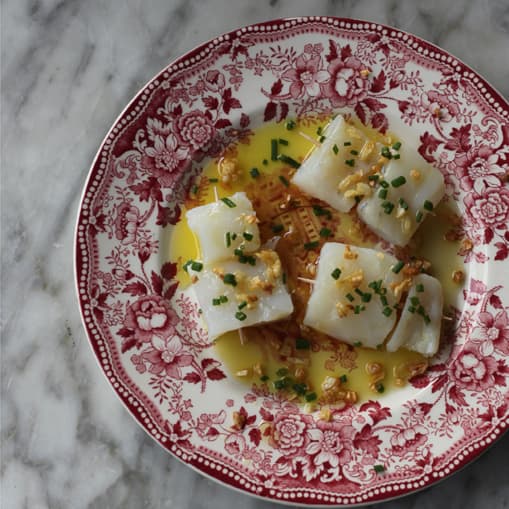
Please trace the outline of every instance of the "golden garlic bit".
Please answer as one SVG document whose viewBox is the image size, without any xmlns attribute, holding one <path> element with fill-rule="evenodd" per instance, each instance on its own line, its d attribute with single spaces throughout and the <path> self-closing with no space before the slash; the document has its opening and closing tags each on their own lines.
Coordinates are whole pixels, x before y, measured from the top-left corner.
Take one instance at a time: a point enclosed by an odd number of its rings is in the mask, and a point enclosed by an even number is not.
<svg viewBox="0 0 509 509">
<path fill-rule="evenodd" d="M 457 284 L 460 284 L 464 282 L 465 277 L 465 273 L 461 270 L 454 270 L 452 274 L 452 281 Z"/>
<path fill-rule="evenodd" d="M 329 405 L 334 404 L 335 406 L 340 405 L 344 406 L 346 404 L 351 405 L 357 402 L 358 396 L 356 392 L 345 388 L 340 378 L 331 376 L 326 376 L 321 384 L 322 394 L 319 400 L 319 403 Z"/>
<path fill-rule="evenodd" d="M 385 370 L 382 364 L 378 362 L 367 362 L 365 366 L 365 370 L 368 375 L 369 379 L 369 386 L 371 391 L 376 392 L 380 392 L 381 383 L 385 378 Z"/>
<path fill-rule="evenodd" d="M 227 157 L 224 157 L 219 160 L 218 165 L 218 171 L 220 178 L 221 182 L 226 185 L 230 185 L 231 183 L 235 182 L 239 179 L 240 173 L 235 160 Z"/>
<path fill-rule="evenodd" d="M 233 424 L 232 425 L 232 429 L 240 430 L 244 429 L 244 428 L 246 424 L 246 416 L 237 411 L 234 411 L 232 415 Z"/>
<path fill-rule="evenodd" d="M 424 374 L 428 368 L 428 364 L 427 361 L 421 361 L 419 362 L 409 362 L 397 365 L 393 367 L 393 374 L 395 381 L 395 385 L 400 387 L 405 385 L 410 379 L 416 376 Z"/>
</svg>

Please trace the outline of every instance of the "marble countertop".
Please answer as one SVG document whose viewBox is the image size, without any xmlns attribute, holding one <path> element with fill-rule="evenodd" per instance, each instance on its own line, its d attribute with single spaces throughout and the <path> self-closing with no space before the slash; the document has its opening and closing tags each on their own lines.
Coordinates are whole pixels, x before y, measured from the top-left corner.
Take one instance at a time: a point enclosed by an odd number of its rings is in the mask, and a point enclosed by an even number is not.
<svg viewBox="0 0 509 509">
<path fill-rule="evenodd" d="M 118 113 L 139 88 L 171 60 L 205 40 L 239 26 L 271 18 L 318 14 L 361 18 L 389 24 L 414 33 L 445 48 L 485 76 L 505 97 L 509 99 L 509 4 L 507 0 L 444 0 L 440 1 L 354 0 L 259 0 L 153 0 L 93 0 L 6 0 L 2 6 L 2 188 L 2 270 L 1 503 L 3 509 L 86 508 L 162 509 L 251 507 L 266 509 L 279 506 L 250 498 L 206 479 L 174 459 L 146 435 L 125 410 L 102 375 L 90 349 L 79 316 L 74 287 L 72 250 L 76 213 L 89 166 L 102 139 Z M 509 508 L 509 485 L 507 478 L 508 435 L 472 465 L 432 489 L 384 505 L 393 508 Z"/>
</svg>

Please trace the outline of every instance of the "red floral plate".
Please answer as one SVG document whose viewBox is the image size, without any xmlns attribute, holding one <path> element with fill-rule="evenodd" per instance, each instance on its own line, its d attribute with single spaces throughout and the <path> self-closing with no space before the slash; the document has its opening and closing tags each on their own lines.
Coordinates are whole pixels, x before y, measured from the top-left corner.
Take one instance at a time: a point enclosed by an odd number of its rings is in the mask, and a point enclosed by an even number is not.
<svg viewBox="0 0 509 509">
<path fill-rule="evenodd" d="M 141 90 L 116 121 L 99 149 L 84 190 L 76 232 L 76 275 L 80 307 L 90 343 L 109 382 L 136 419 L 157 442 L 187 464 L 232 487 L 270 500 L 313 505 L 357 505 L 407 494 L 437 482 L 474 459 L 506 430 L 509 422 L 509 286 L 509 190 L 506 179 L 509 166 L 509 105 L 489 84 L 469 68 L 444 51 L 412 35 L 379 24 L 348 19 L 314 17 L 273 21 L 243 28 L 203 44 L 164 69 Z M 453 344 L 439 353 L 428 373 L 397 393 L 334 413 L 331 422 L 322 421 L 257 386 L 245 387 L 228 376 L 200 321 L 195 301 L 177 285 L 175 264 L 168 262 L 168 241 L 194 177 L 231 142 L 263 122 L 326 111 L 353 111 L 362 122 L 382 130 L 390 128 L 416 140 L 421 155 L 444 173 L 448 195 L 456 200 L 464 218 L 463 229 L 473 246 L 462 253 L 468 263 L 468 281 L 457 313 Z M 246 428 L 241 431 L 230 428 L 233 410 L 246 416 Z M 268 421 L 275 438 L 272 446 L 262 439 L 259 424 Z M 358 72 L 365 67 L 371 71 L 366 80 Z M 384 464 L 383 474 L 373 467 Z"/>
</svg>

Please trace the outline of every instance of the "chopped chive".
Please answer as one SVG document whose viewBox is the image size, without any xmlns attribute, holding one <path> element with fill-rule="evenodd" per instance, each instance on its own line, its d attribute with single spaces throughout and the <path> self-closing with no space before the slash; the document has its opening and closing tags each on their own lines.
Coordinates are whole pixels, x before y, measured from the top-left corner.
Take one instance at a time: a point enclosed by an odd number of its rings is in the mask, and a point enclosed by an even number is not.
<svg viewBox="0 0 509 509">
<path fill-rule="evenodd" d="M 413 306 L 409 306 L 407 309 L 410 313 L 414 314 L 416 310 L 417 309 Z"/>
<path fill-rule="evenodd" d="M 292 120 L 288 120 L 285 125 L 286 129 L 290 131 L 294 129 L 296 126 L 296 122 Z"/>
<path fill-rule="evenodd" d="M 358 155 L 360 153 L 356 150 L 352 150 L 351 149 L 350 154 L 354 155 Z"/>
<path fill-rule="evenodd" d="M 384 212 L 387 214 L 391 214 L 394 208 L 394 204 L 388 201 L 386 201 L 382 203 L 382 208 L 384 208 Z"/>
<path fill-rule="evenodd" d="M 286 378 L 283 379 L 274 381 L 274 385 L 275 389 L 279 390 L 284 389 L 289 386 L 289 380 Z"/>
<path fill-rule="evenodd" d="M 288 140 L 281 138 L 280 137 L 278 141 L 280 145 L 288 146 L 289 143 Z"/>
<path fill-rule="evenodd" d="M 398 203 L 401 208 L 405 210 L 408 210 L 408 205 L 404 199 L 402 198 L 400 198 Z"/>
<path fill-rule="evenodd" d="M 308 403 L 309 402 L 313 401 L 317 399 L 317 394 L 315 392 L 311 392 L 305 395 L 305 399 Z"/>
<path fill-rule="evenodd" d="M 349 141 L 347 141 L 342 144 L 345 146 L 351 146 L 352 143 Z"/>
<path fill-rule="evenodd" d="M 243 254 L 243 248 L 241 247 L 234 249 L 234 255 L 237 256 L 242 256 Z"/>
<path fill-rule="evenodd" d="M 420 302 L 418 297 L 414 296 L 410 298 L 410 300 L 413 306 L 419 306 Z"/>
<path fill-rule="evenodd" d="M 419 292 L 424 292 L 424 285 L 420 283 L 416 285 L 416 291 Z"/>
<path fill-rule="evenodd" d="M 416 222 L 418 222 L 418 223 L 422 221 L 423 217 L 423 213 L 419 210 L 416 214 L 415 219 L 416 217 Z"/>
<path fill-rule="evenodd" d="M 271 228 L 274 233 L 279 233 L 283 231 L 284 230 L 284 226 L 281 224 L 274 224 L 276 225 L 272 225 Z"/>
<path fill-rule="evenodd" d="M 393 155 L 393 159 L 398 160 L 402 157 L 401 156 L 398 152 L 398 154 Z"/>
<path fill-rule="evenodd" d="M 321 137 L 320 135 L 319 142 L 319 143 L 323 143 L 325 141 L 326 137 L 322 135 Z"/>
<path fill-rule="evenodd" d="M 226 232 L 225 237 L 226 247 L 230 247 L 231 245 L 231 234 L 230 232 Z"/>
<path fill-rule="evenodd" d="M 334 153 L 335 154 L 337 155 L 339 151 L 339 149 L 337 145 L 338 144 L 334 144 L 332 149 Z"/>
<path fill-rule="evenodd" d="M 384 386 L 381 382 L 379 382 L 375 385 L 377 393 L 383 393 L 385 391 L 385 387 Z"/>
<path fill-rule="evenodd" d="M 221 295 L 219 298 L 220 302 L 222 303 L 226 303 L 228 301 L 228 297 L 224 295 Z"/>
<path fill-rule="evenodd" d="M 301 396 L 305 395 L 307 389 L 307 385 L 303 383 L 294 383 L 292 386 L 292 388 L 296 394 L 300 395 Z"/>
<path fill-rule="evenodd" d="M 392 157 L 392 154 L 389 148 L 385 146 L 381 150 L 381 155 L 386 158 L 389 159 L 393 158 Z"/>
<path fill-rule="evenodd" d="M 213 298 L 212 300 L 212 304 L 213 306 L 217 306 L 221 304 L 221 302 L 219 298 Z"/>
<path fill-rule="evenodd" d="M 282 280 L 283 284 L 286 284 L 287 277 L 285 272 L 283 272 L 282 276 Z"/>
<path fill-rule="evenodd" d="M 397 274 L 401 271 L 405 264 L 403 261 L 400 261 L 392 267 L 392 272 L 393 272 Z"/>
<path fill-rule="evenodd" d="M 387 198 L 388 190 L 383 188 L 381 189 L 380 189 L 378 193 L 378 197 L 385 200 Z"/>
<path fill-rule="evenodd" d="M 231 238 L 232 240 L 236 240 L 237 236 L 237 235 L 236 233 L 232 233 Z"/>
<path fill-rule="evenodd" d="M 279 179 L 281 182 L 285 187 L 289 187 L 290 185 L 289 181 L 283 176 L 281 175 L 280 174 Z"/>
<path fill-rule="evenodd" d="M 247 317 L 247 316 L 244 312 L 240 311 L 239 311 L 235 313 L 235 317 L 240 321 L 244 321 Z"/>
<path fill-rule="evenodd" d="M 280 377 L 286 376 L 289 372 L 287 368 L 283 367 L 281 368 L 280 368 L 276 371 L 276 375 Z"/>
<path fill-rule="evenodd" d="M 389 187 L 389 183 L 384 180 L 381 180 L 380 182 L 380 186 L 384 188 L 388 188 Z"/>
<path fill-rule="evenodd" d="M 261 381 L 264 382 L 269 380 L 269 376 L 267 375 L 262 375 L 260 378 Z"/>
<path fill-rule="evenodd" d="M 198 185 L 193 185 L 192 190 L 192 194 L 196 195 L 197 194 L 199 189 Z"/>
<path fill-rule="evenodd" d="M 355 290 L 354 290 L 358 295 L 362 296 L 363 294 L 362 290 L 358 289 L 360 288 L 355 288 Z"/>
<path fill-rule="evenodd" d="M 392 309 L 389 307 L 387 306 L 383 309 L 382 313 L 387 317 L 389 317 L 392 313 Z"/>
<path fill-rule="evenodd" d="M 278 154 L 277 159 L 283 162 L 296 169 L 300 168 L 300 163 L 295 160 L 292 158 L 283 154 Z"/>
<path fill-rule="evenodd" d="M 391 181 L 391 185 L 396 188 L 401 186 L 405 184 L 406 183 L 406 179 L 405 177 L 401 175 Z"/>
<path fill-rule="evenodd" d="M 313 242 L 308 242 L 303 245 L 304 249 L 308 250 L 312 250 L 317 248 L 319 245 L 319 241 L 311 241 Z"/>
<path fill-rule="evenodd" d="M 226 204 L 229 208 L 235 208 L 236 206 L 235 202 L 234 202 L 228 198 L 224 197 L 226 198 L 221 198 L 221 201 Z"/>
<path fill-rule="evenodd" d="M 276 161 L 278 156 L 278 143 L 277 139 L 272 139 L 271 142 L 271 159 L 272 161 Z"/>
<path fill-rule="evenodd" d="M 357 341 L 353 343 L 353 346 L 356 347 L 360 347 L 362 346 L 362 342 L 358 341 Z"/>
<path fill-rule="evenodd" d="M 348 375 L 344 374 L 339 377 L 340 382 L 344 384 L 345 383 L 347 382 L 347 376 Z"/>
<path fill-rule="evenodd" d="M 387 306 L 388 305 L 388 301 L 385 295 L 381 295 L 380 298 L 380 300 L 383 306 Z"/>
<path fill-rule="evenodd" d="M 373 175 L 369 175 L 368 178 L 369 181 L 377 182 L 378 181 L 380 176 L 377 174 Z"/>
<path fill-rule="evenodd" d="M 348 159 L 350 160 L 345 160 L 345 164 L 351 167 L 354 167 L 355 163 L 355 160 L 353 159 Z"/>
<path fill-rule="evenodd" d="M 253 238 L 253 234 L 252 234 L 248 232 L 243 232 L 243 238 L 248 241 L 251 241 Z"/>
<path fill-rule="evenodd" d="M 234 274 L 230 273 L 228 273 L 224 275 L 223 280 L 224 284 L 227 284 L 232 286 L 236 286 L 237 284 L 236 278 Z"/>
<path fill-rule="evenodd" d="M 295 345 L 296 349 L 309 349 L 311 345 L 310 341 L 304 338 L 300 337 L 297 337 L 295 341 Z"/>
<path fill-rule="evenodd" d="M 421 305 L 419 305 L 417 309 L 417 313 L 422 316 L 424 316 L 425 312 L 425 310 L 423 306 Z"/>
<path fill-rule="evenodd" d="M 322 136 L 323 128 L 320 126 L 319 126 L 316 131 L 316 134 L 320 136 L 321 134 Z"/>
<path fill-rule="evenodd" d="M 382 282 L 382 280 L 377 280 L 379 281 L 373 281 L 368 284 L 368 287 L 372 289 L 376 292 L 378 292 L 380 289 Z"/>
<path fill-rule="evenodd" d="M 254 167 L 249 172 L 251 177 L 254 179 L 258 178 L 260 176 L 260 172 L 259 172 L 258 168 Z"/>
<path fill-rule="evenodd" d="M 238 260 L 240 264 L 241 263 L 245 264 L 247 263 L 253 266 L 257 265 L 256 264 L 256 259 L 254 256 L 250 255 L 244 255 L 242 254 L 237 256 L 239 256 Z"/>
<path fill-rule="evenodd" d="M 238 305 L 238 309 L 241 310 L 245 307 L 247 306 L 247 301 L 243 301 Z"/>
<path fill-rule="evenodd" d="M 326 216 L 329 220 L 332 216 L 331 212 L 318 205 L 313 205 L 313 213 L 318 217 L 322 216 Z"/>
<path fill-rule="evenodd" d="M 351 293 L 348 293 L 344 296 L 351 302 L 355 300 L 355 298 Z"/>
<path fill-rule="evenodd" d="M 332 231 L 328 228 L 325 228 L 325 227 L 321 229 L 319 233 L 320 237 L 324 237 L 326 238 L 332 235 Z"/>
<path fill-rule="evenodd" d="M 365 306 L 361 305 L 356 305 L 354 308 L 354 314 L 361 314 L 359 313 L 365 310 Z"/>
<path fill-rule="evenodd" d="M 203 268 L 203 264 L 200 262 L 192 261 L 191 265 L 191 269 L 195 271 L 200 272 Z"/>
<path fill-rule="evenodd" d="M 263 159 L 262 164 L 264 165 L 268 165 L 269 163 L 267 159 Z"/>
<path fill-rule="evenodd" d="M 336 280 L 338 280 L 341 274 L 341 270 L 339 268 L 335 268 L 331 274 L 331 277 Z"/>
<path fill-rule="evenodd" d="M 428 316 L 430 315 L 425 314 L 423 317 L 426 325 L 428 325 L 431 321 L 430 317 Z"/>
<path fill-rule="evenodd" d="M 381 473 L 385 471 L 385 467 L 382 465 L 374 465 L 373 469 L 378 473 Z"/>
<path fill-rule="evenodd" d="M 397 142 L 392 145 L 392 147 L 394 150 L 398 150 L 400 149 L 402 144 L 399 141 Z"/>
<path fill-rule="evenodd" d="M 184 267 L 182 267 L 184 271 L 188 272 L 188 268 L 193 262 L 193 260 L 189 260 L 182 266 Z"/>
<path fill-rule="evenodd" d="M 210 178 L 208 179 L 210 183 L 216 183 L 220 180 L 217 178 Z"/>
<path fill-rule="evenodd" d="M 370 302 L 372 295 L 371 293 L 366 292 L 362 295 L 361 299 L 363 303 L 364 301 L 365 303 Z"/>
<path fill-rule="evenodd" d="M 423 206 L 424 209 L 431 212 L 432 211 L 434 207 L 432 202 L 428 200 L 425 200 Z"/>
</svg>

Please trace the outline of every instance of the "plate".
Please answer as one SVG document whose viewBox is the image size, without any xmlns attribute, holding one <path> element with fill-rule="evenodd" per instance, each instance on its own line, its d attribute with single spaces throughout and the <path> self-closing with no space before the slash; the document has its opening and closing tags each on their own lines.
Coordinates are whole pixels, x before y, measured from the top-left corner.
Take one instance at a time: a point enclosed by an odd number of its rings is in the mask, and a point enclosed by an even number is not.
<svg viewBox="0 0 509 509">
<path fill-rule="evenodd" d="M 143 88 L 121 114 L 102 143 L 85 186 L 76 229 L 75 258 L 77 291 L 83 320 L 93 350 L 108 381 L 134 417 L 159 444 L 188 465 L 229 486 L 270 500 L 313 505 L 360 505 L 412 493 L 445 478 L 474 459 L 506 431 L 509 421 L 509 288 L 502 274 L 509 274 L 509 189 L 506 181 L 509 167 L 509 105 L 484 79 L 448 53 L 408 33 L 375 23 L 349 19 L 313 17 L 277 20 L 245 27 L 207 42 L 169 65 Z M 378 129 L 397 128 L 416 138 L 421 155 L 444 173 L 448 195 L 456 201 L 462 213 L 464 233 L 469 240 L 461 253 L 468 265 L 468 279 L 456 314 L 453 345 L 440 351 L 428 373 L 391 397 L 369 401 L 336 413 L 328 423 L 260 388 L 240 385 L 228 373 L 201 324 L 197 305 L 175 281 L 176 266 L 168 260 L 168 243 L 186 194 L 208 160 L 218 156 L 226 146 L 264 122 L 326 111 L 351 111 L 363 122 Z M 247 425 L 242 431 L 231 428 L 233 411 L 243 413 Z M 270 446 L 260 433 L 260 422 L 268 422 L 275 439 Z M 385 465 L 380 473 L 374 465 Z"/>
</svg>

